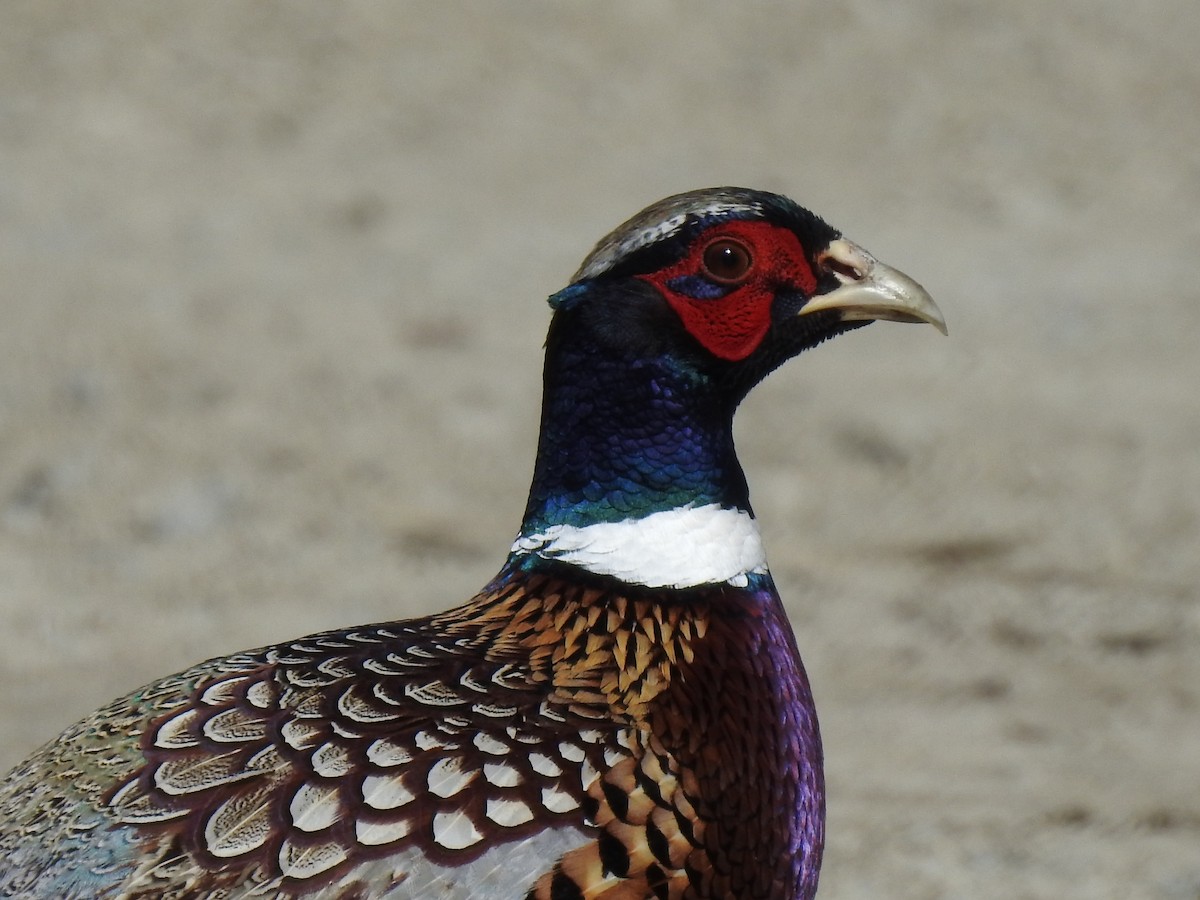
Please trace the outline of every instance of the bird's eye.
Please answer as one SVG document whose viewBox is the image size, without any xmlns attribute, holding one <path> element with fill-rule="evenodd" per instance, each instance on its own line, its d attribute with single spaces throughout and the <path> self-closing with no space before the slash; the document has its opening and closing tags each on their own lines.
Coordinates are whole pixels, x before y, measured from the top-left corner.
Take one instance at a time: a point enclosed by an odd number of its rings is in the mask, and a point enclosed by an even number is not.
<svg viewBox="0 0 1200 900">
<path fill-rule="evenodd" d="M 719 238 L 708 245 L 704 250 L 702 259 L 704 272 L 709 278 L 721 284 L 731 285 L 743 281 L 750 272 L 753 262 L 750 251 L 743 243 L 727 238 Z"/>
</svg>

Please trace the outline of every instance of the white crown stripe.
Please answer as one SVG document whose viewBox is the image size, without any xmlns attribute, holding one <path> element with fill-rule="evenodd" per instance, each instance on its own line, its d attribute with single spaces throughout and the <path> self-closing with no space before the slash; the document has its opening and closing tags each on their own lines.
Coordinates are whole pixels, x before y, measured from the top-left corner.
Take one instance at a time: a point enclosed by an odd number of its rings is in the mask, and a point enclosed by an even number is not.
<svg viewBox="0 0 1200 900">
<path fill-rule="evenodd" d="M 673 197 L 644 211 L 636 220 L 631 220 L 599 244 L 574 276 L 573 282 L 597 277 L 610 269 L 618 261 L 636 251 L 670 237 L 680 230 L 689 219 L 703 219 L 710 216 L 742 214 L 761 217 L 763 209 L 760 203 L 725 194 L 699 206 L 685 206 L 675 213 L 660 219 L 668 204 L 674 204 L 684 197 Z M 638 220 L 654 222 L 639 229 L 630 227 Z"/>
<path fill-rule="evenodd" d="M 747 585 L 749 575 L 768 572 L 765 552 L 755 518 L 745 511 L 712 504 L 654 512 L 642 518 L 582 526 L 554 525 L 541 532 L 519 537 L 511 549 L 514 554 L 531 554 L 576 565 L 595 574 L 610 575 L 627 582 L 652 587 L 688 588 L 707 584 L 727 583 L 738 587 Z"/>
</svg>

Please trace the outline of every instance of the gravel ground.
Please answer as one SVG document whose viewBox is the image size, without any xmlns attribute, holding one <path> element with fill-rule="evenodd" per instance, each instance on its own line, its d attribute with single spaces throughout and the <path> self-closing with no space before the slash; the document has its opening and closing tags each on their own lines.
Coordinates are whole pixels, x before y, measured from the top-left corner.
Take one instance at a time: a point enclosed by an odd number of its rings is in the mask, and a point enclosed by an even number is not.
<svg viewBox="0 0 1200 900">
<path fill-rule="evenodd" d="M 739 440 L 779 585 L 788 599 L 821 709 L 830 784 L 828 846 L 822 898 L 1200 898 L 1200 280 L 1196 276 L 1200 231 L 1200 9 L 1192 2 L 831 3 L 381 4 L 75 3 L 9 0 L 0 12 L 0 538 L 0 769 L 110 697 L 200 659 L 328 627 L 425 613 L 463 600 L 496 569 L 518 524 L 534 450 L 546 295 L 558 288 L 599 235 L 650 201 L 682 189 L 732 182 L 791 194 L 933 291 L 952 334 L 882 323 L 818 349 L 771 378 L 742 409 Z"/>
</svg>

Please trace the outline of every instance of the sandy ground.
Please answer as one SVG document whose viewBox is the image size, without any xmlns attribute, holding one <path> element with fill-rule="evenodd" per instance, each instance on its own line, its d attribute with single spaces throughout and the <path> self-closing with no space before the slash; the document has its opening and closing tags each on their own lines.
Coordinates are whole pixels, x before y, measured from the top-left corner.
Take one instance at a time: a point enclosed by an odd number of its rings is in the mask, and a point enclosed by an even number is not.
<svg viewBox="0 0 1200 900">
<path fill-rule="evenodd" d="M 881 324 L 822 347 L 771 378 L 742 410 L 739 438 L 772 559 L 818 694 L 831 790 L 823 898 L 1200 898 L 1200 215 L 1200 6 L 1179 2 L 716 4 L 99 4 L 9 0 L 0 11 L 0 751 L 1 769 L 109 697 L 199 659 L 323 628 L 423 613 L 463 600 L 495 570 L 516 528 L 533 459 L 545 304 L 597 237 L 648 202 L 680 189 L 731 182 L 787 192 L 932 289 L 952 331 Z"/>
</svg>

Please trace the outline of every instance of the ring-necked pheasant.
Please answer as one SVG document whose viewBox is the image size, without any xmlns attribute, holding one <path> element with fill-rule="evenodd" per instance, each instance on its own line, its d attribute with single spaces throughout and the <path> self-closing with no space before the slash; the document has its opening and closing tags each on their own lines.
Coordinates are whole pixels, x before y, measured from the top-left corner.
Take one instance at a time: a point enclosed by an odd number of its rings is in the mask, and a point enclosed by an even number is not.
<svg viewBox="0 0 1200 900">
<path fill-rule="evenodd" d="M 601 240 L 566 288 L 551 296 L 540 441 L 530 496 L 520 532 L 500 573 L 468 604 L 431 617 L 334 631 L 206 662 L 143 688 L 95 712 L 13 770 L 0 787 L 0 896 L 51 898 L 675 898 L 808 898 L 814 894 L 822 851 L 824 802 L 820 740 L 809 684 L 766 562 L 730 431 L 734 410 L 744 395 L 776 366 L 825 339 L 874 319 L 945 323 L 926 291 L 784 196 L 724 187 L 687 193 L 656 203 Z"/>
</svg>

